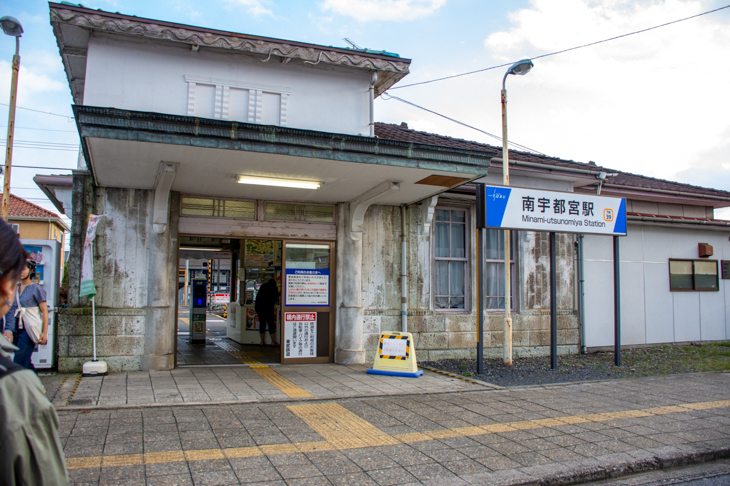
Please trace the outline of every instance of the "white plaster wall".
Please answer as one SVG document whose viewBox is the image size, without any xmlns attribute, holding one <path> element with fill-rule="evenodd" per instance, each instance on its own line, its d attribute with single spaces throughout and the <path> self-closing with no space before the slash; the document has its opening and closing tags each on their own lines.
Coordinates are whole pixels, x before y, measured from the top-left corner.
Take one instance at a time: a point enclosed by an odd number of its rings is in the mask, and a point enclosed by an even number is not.
<svg viewBox="0 0 730 486">
<path fill-rule="evenodd" d="M 213 80 L 227 80 L 277 90 L 284 88 L 290 91 L 286 115 L 286 126 L 297 128 L 348 134 L 369 134 L 369 90 L 370 74 L 358 70 L 328 65 L 308 66 L 297 60 L 283 65 L 276 56 L 264 64 L 261 60 L 240 52 L 221 52 L 203 47 L 196 53 L 185 46 L 171 46 L 148 40 L 111 38 L 100 34 L 91 38 L 89 43 L 84 98 L 85 105 L 182 115 L 188 115 L 188 83 L 184 80 L 185 75 L 209 78 Z"/>
<path fill-rule="evenodd" d="M 698 259 L 698 242 L 708 243 L 714 247 L 713 260 L 730 259 L 730 244 L 727 231 L 629 224 L 627 237 L 620 238 L 622 345 L 646 344 L 728 339 L 730 335 L 730 286 L 720 278 L 720 292 L 670 292 L 669 287 L 668 260 L 672 258 Z M 585 287 L 586 347 L 612 346 L 614 339 L 612 237 L 586 236 L 584 240 Z"/>
</svg>

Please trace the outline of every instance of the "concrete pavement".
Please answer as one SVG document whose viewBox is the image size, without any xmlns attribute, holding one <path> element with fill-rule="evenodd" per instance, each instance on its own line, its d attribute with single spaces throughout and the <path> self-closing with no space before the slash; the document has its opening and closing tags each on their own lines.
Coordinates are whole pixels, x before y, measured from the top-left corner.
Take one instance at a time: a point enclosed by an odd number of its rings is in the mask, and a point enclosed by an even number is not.
<svg viewBox="0 0 730 486">
<path fill-rule="evenodd" d="M 399 394 L 376 397 L 279 397 L 277 402 L 263 398 L 254 403 L 112 408 L 88 407 L 82 410 L 60 407 L 61 431 L 73 484 L 270 484 L 342 484 L 353 485 L 430 484 L 565 484 L 721 458 L 730 456 L 730 373 L 711 373 L 520 389 L 490 389 L 473 384 L 455 392 Z M 386 377 L 385 384 L 396 390 L 419 380 Z M 289 382 L 296 386 L 306 384 L 293 374 Z M 355 381 L 363 371 L 341 366 L 351 371 Z M 261 376 L 262 382 L 282 391 Z"/>
</svg>

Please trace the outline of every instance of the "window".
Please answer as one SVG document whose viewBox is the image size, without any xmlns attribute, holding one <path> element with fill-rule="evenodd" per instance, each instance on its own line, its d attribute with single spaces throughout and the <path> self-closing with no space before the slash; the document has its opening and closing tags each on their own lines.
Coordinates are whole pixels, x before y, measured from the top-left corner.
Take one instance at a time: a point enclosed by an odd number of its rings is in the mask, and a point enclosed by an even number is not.
<svg viewBox="0 0 730 486">
<path fill-rule="evenodd" d="M 466 310 L 466 294 L 468 270 L 467 229 L 467 211 L 459 209 L 437 209 L 435 216 L 435 254 L 434 270 L 435 278 L 434 286 L 435 308 L 439 310 Z"/>
<path fill-rule="evenodd" d="M 484 293 L 485 301 L 485 308 L 488 310 L 504 310 L 505 306 L 505 297 L 504 266 L 505 262 L 504 253 L 504 231 L 495 229 L 487 229 L 485 240 L 485 274 L 486 280 Z M 514 310 L 514 298 L 516 286 L 515 283 L 517 279 L 515 274 L 514 255 L 516 254 L 517 232 L 511 232 L 510 247 L 511 293 L 511 304 L 510 308 Z"/>
<path fill-rule="evenodd" d="M 188 83 L 187 112 L 188 116 L 219 119 L 261 124 L 287 126 L 287 111 L 290 88 L 286 87 L 245 85 L 236 80 L 215 79 L 192 75 L 185 75 L 184 79 Z"/>
<path fill-rule="evenodd" d="M 266 219 L 277 221 L 300 221 L 313 222 L 330 223 L 334 222 L 334 208 L 331 206 L 305 205 L 286 203 L 272 203 L 266 203 Z"/>
<path fill-rule="evenodd" d="M 248 219 L 255 219 L 255 202 L 251 201 L 227 200 L 204 198 L 183 197 L 181 205 L 181 214 L 185 216 L 205 216 L 235 218 Z"/>
<path fill-rule="evenodd" d="M 716 260 L 669 260 L 670 287 L 670 291 L 719 291 L 718 270 L 718 264 Z"/>
</svg>

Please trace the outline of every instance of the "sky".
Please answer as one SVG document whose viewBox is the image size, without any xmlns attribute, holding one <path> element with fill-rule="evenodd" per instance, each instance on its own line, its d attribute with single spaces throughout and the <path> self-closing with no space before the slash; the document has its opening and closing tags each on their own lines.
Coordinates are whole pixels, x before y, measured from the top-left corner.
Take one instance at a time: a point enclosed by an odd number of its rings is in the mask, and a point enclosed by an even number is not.
<svg viewBox="0 0 730 486">
<path fill-rule="evenodd" d="M 514 62 L 638 31 L 729 5 L 730 0 L 302 0 L 154 0 L 86 0 L 85 7 L 205 27 L 332 46 L 346 46 L 345 36 L 362 48 L 392 51 L 412 60 L 409 74 L 388 93 L 498 136 L 501 132 L 500 93 L 504 67 L 438 82 L 405 87 L 411 84 Z M 528 75 L 508 77 L 509 140 L 548 155 L 581 162 L 593 161 L 608 168 L 730 191 L 730 8 L 621 39 L 534 60 L 535 66 Z M 69 174 L 77 162 L 79 141 L 71 109 L 72 99 L 50 23 L 48 3 L 40 0 L 0 0 L 0 14 L 18 18 L 26 31 L 21 39 L 21 61 L 13 165 L 54 167 L 50 169 L 13 168 L 11 192 L 55 212 L 54 208 L 32 181 L 34 174 Z M 405 123 L 413 129 L 499 145 L 498 140 L 385 96 L 376 99 L 376 122 Z M 14 39 L 0 35 L 0 130 L 5 138 Z M 716 217 L 730 220 L 730 209 L 716 211 Z M 54 144 L 40 149 L 37 143 Z"/>
</svg>

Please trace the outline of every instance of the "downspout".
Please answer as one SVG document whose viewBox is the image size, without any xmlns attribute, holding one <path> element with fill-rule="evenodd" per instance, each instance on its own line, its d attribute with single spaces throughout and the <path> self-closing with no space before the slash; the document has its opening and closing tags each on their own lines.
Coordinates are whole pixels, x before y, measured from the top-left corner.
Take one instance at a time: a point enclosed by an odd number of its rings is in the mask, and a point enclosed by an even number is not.
<svg viewBox="0 0 730 486">
<path fill-rule="evenodd" d="M 401 316 L 402 332 L 407 332 L 407 317 L 408 313 L 407 306 L 407 277 L 406 260 L 407 250 L 406 227 L 405 221 L 406 215 L 406 209 L 405 205 L 401 205 L 401 289 Z"/>
<path fill-rule="evenodd" d="M 584 281 L 584 250 L 583 243 L 584 235 L 579 233 L 578 238 L 578 295 L 579 317 L 580 337 L 581 353 L 586 355 L 587 351 L 585 336 L 585 318 Z"/>
<path fill-rule="evenodd" d="M 375 85 L 378 76 L 377 72 L 373 72 L 370 85 L 369 92 L 370 114 L 369 129 L 370 137 L 374 137 L 374 107 L 375 89 Z"/>
<path fill-rule="evenodd" d="M 595 177 L 599 180 L 597 188 L 597 193 L 595 194 L 599 195 L 601 194 L 601 190 L 605 179 L 606 179 L 607 174 L 605 172 L 601 172 Z"/>
</svg>

